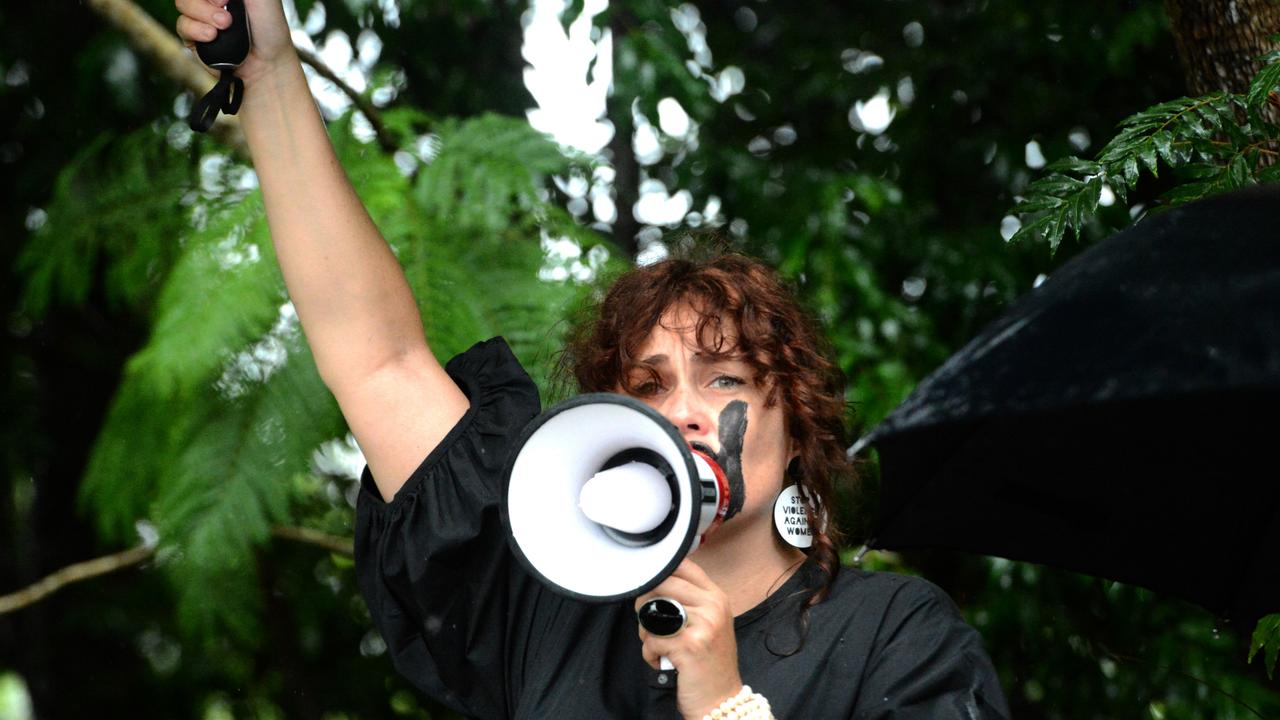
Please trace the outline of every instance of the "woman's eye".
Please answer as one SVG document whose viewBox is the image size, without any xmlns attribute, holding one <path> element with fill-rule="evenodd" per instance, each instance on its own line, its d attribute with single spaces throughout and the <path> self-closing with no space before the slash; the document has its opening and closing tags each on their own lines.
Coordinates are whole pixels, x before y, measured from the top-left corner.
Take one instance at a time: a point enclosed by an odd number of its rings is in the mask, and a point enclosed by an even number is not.
<svg viewBox="0 0 1280 720">
<path fill-rule="evenodd" d="M 648 380 L 634 385 L 633 390 L 634 393 L 641 396 L 650 396 L 658 393 L 660 389 L 660 385 L 656 382 L 652 380 Z"/>
<path fill-rule="evenodd" d="M 745 381 L 738 377 L 727 375 L 719 375 L 713 381 L 713 386 L 719 389 L 729 389 L 745 385 Z"/>
</svg>

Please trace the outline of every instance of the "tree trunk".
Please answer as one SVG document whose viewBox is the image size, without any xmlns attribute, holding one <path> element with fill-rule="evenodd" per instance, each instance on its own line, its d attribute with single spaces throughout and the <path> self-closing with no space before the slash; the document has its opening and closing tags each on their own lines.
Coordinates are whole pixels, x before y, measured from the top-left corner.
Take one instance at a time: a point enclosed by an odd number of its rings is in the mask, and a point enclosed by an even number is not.
<svg viewBox="0 0 1280 720">
<path fill-rule="evenodd" d="M 615 134 L 608 147 L 615 175 L 613 184 L 617 215 L 613 227 L 613 236 L 617 247 L 625 253 L 629 261 L 634 261 L 640 250 L 637 236 L 641 227 L 634 214 L 634 208 L 639 196 L 638 190 L 640 169 L 632 148 L 634 125 L 631 114 L 634 97 L 621 97 L 616 95 L 611 98 L 611 109 L 610 118 L 615 127 Z M 620 5 L 610 10 L 609 23 L 615 48 L 621 48 L 626 35 L 634 24 L 634 19 L 624 6 Z"/>
<path fill-rule="evenodd" d="M 1268 37 L 1280 32 L 1280 4 L 1270 0 L 1165 0 L 1164 4 L 1184 73 L 1189 95 L 1195 96 L 1220 91 L 1226 91 L 1239 94 L 1247 92 L 1252 78 L 1262 68 L 1257 58 L 1277 47 Z"/>
</svg>

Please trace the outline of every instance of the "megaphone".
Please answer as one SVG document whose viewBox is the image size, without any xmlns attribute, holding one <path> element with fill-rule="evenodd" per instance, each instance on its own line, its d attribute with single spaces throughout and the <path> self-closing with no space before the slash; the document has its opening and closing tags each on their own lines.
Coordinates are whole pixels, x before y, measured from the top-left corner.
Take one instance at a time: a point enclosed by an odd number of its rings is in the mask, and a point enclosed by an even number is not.
<svg viewBox="0 0 1280 720">
<path fill-rule="evenodd" d="M 727 514 L 730 490 L 723 470 L 709 453 L 690 447 L 671 423 L 650 407 L 630 397 L 606 392 L 580 395 L 546 410 L 526 427 L 513 448 L 505 469 L 501 512 L 514 556 L 531 574 L 553 590 L 577 600 L 604 603 L 638 596 L 659 585 Z"/>
</svg>

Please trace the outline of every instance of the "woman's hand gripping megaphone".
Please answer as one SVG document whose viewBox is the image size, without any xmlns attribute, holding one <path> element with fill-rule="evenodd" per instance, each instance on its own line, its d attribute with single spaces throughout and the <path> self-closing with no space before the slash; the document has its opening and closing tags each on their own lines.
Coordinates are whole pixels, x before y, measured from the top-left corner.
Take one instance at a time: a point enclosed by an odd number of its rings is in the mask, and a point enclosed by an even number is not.
<svg viewBox="0 0 1280 720">
<path fill-rule="evenodd" d="M 675 687 L 677 694 L 677 706 L 685 716 L 700 716 L 740 689 L 743 685 L 739 672 L 733 613 L 728 597 L 692 559 L 685 558 L 672 574 L 650 592 L 638 597 L 634 605 L 641 620 L 639 631 L 643 659 L 658 672 L 656 682 L 660 687 Z M 680 679 L 677 684 L 674 668 L 680 668 Z"/>
</svg>

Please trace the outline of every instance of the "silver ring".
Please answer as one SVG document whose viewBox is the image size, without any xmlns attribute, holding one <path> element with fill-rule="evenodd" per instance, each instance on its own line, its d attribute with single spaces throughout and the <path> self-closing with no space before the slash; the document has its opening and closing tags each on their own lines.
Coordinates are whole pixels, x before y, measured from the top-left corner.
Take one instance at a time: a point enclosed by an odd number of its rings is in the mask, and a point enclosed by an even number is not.
<svg viewBox="0 0 1280 720">
<path fill-rule="evenodd" d="M 688 617 L 685 608 L 679 601 L 664 597 L 656 597 L 641 605 L 637 612 L 637 617 L 640 624 L 649 633 L 658 637 L 670 637 L 676 635 L 684 628 L 688 621 Z"/>
</svg>

